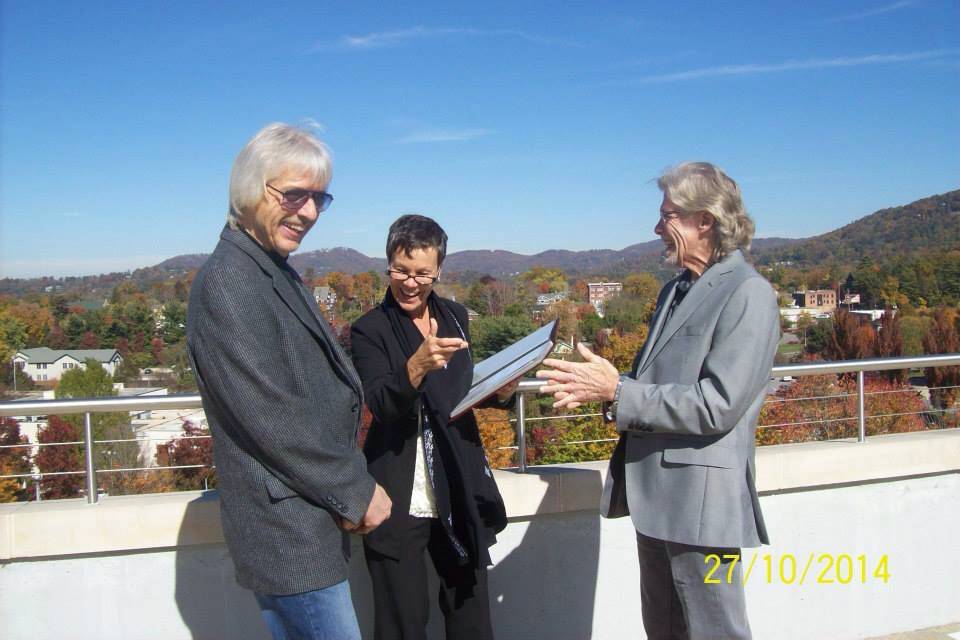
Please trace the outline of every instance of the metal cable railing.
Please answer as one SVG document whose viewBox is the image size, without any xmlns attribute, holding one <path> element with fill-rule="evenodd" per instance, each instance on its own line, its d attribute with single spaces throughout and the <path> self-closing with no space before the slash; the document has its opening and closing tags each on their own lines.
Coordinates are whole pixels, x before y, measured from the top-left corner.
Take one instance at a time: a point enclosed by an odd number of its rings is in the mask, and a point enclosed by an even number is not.
<svg viewBox="0 0 960 640">
<path fill-rule="evenodd" d="M 96 413 L 141 412 L 150 410 L 203 408 L 198 394 L 176 394 L 178 395 L 4 402 L 0 403 L 0 417 L 83 414 L 83 441 L 1 445 L 0 449 L 35 448 L 54 446 L 84 446 L 84 469 L 75 471 L 42 472 L 0 475 L 0 479 L 29 478 L 38 481 L 44 477 L 84 475 L 87 501 L 92 504 L 98 502 L 97 473 L 110 473 L 183 469 L 212 468 L 205 464 L 142 467 L 96 468 L 94 457 L 94 445 L 110 443 L 141 443 L 155 441 L 174 442 L 209 439 L 209 435 L 192 436 L 180 435 L 173 438 L 145 438 L 93 440 L 91 415 Z M 770 377 L 775 378 L 850 373 L 856 373 L 856 392 L 806 398 L 772 399 L 767 402 L 856 398 L 857 415 L 843 418 L 825 418 L 811 421 L 764 425 L 757 428 L 769 428 L 818 423 L 857 422 L 857 442 L 865 442 L 867 420 L 908 414 L 894 413 L 867 416 L 865 409 L 864 372 L 960 365 L 960 353 L 943 355 L 807 363 L 773 367 Z M 516 424 L 516 445 L 499 448 L 517 450 L 517 471 L 526 472 L 527 424 L 540 421 L 600 417 L 601 413 L 572 414 L 530 417 L 526 415 L 526 397 L 531 394 L 537 394 L 546 381 L 526 379 L 520 382 L 517 392 L 516 418 L 509 421 Z M 615 437 L 557 443 L 562 446 L 615 442 Z M 944 413 L 946 410 L 930 409 L 919 413 Z M 879 390 L 876 394 L 903 392 L 899 390 Z M 933 389 L 954 390 L 957 385 Z"/>
<path fill-rule="evenodd" d="M 877 358 L 846 361 L 816 362 L 776 366 L 771 369 L 771 378 L 795 377 L 850 373 L 856 373 L 856 392 L 842 394 L 843 398 L 855 397 L 857 415 L 853 417 L 810 421 L 814 423 L 832 421 L 837 422 L 857 422 L 857 441 L 863 443 L 866 439 L 866 420 L 879 417 L 866 415 L 865 401 L 867 396 L 864 389 L 865 372 L 960 365 L 960 354 L 942 354 L 940 355 L 889 358 Z M 518 471 L 525 472 L 527 467 L 526 456 L 526 428 L 528 423 L 540 418 L 526 418 L 525 394 L 537 394 L 547 382 L 540 380 L 525 380 L 520 383 L 518 390 L 516 427 L 517 433 Z M 574 419 L 599 414 L 566 414 L 562 416 L 550 416 L 551 419 Z M 578 444 L 612 442 L 616 439 L 605 438 L 578 442 Z M 825 396 L 817 399 L 833 399 L 838 396 Z M 934 413 L 938 410 L 931 410 L 920 413 Z M 950 390 L 955 387 L 943 387 Z M 566 446 L 565 442 L 557 446 Z"/>
</svg>

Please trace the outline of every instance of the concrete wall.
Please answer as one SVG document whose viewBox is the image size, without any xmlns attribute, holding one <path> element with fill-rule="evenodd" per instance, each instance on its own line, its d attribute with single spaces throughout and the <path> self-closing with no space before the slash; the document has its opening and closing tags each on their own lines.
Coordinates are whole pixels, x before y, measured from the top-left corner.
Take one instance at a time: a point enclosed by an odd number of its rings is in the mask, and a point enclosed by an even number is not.
<svg viewBox="0 0 960 640">
<path fill-rule="evenodd" d="M 758 455 L 758 480 L 773 546 L 744 551 L 745 562 L 758 555 L 746 589 L 754 636 L 760 639 L 860 638 L 960 621 L 960 600 L 956 596 L 956 576 L 960 574 L 956 533 L 960 528 L 960 431 L 875 437 L 864 444 L 841 442 L 764 448 Z M 191 493 L 109 498 L 94 507 L 75 500 L 0 506 L 0 632 L 7 640 L 55 638 L 147 639 L 268 638 L 251 595 L 234 584 L 230 558 L 221 540 L 216 493 Z M 563 639 L 644 637 L 639 617 L 639 579 L 633 530 L 628 520 L 602 520 L 595 509 L 605 465 L 596 463 L 536 469 L 529 475 L 497 472 L 512 520 L 492 550 L 491 599 L 498 638 Z M 361 624 L 369 637 L 371 614 L 368 583 L 357 544 L 351 583 Z M 848 584 L 837 583 L 836 569 L 828 573 L 834 584 L 817 583 L 816 578 L 831 560 L 848 553 L 857 571 Z M 790 556 L 797 560 L 797 576 L 780 578 L 779 563 Z M 884 582 L 872 576 L 880 557 L 887 556 L 890 579 Z M 439 611 L 434 611 L 430 637 L 442 638 Z M 803 585 L 798 584 L 801 570 L 813 553 L 813 562 Z M 858 574 L 861 554 L 869 570 L 863 582 Z M 767 574 L 765 555 L 769 553 L 772 571 Z"/>
</svg>

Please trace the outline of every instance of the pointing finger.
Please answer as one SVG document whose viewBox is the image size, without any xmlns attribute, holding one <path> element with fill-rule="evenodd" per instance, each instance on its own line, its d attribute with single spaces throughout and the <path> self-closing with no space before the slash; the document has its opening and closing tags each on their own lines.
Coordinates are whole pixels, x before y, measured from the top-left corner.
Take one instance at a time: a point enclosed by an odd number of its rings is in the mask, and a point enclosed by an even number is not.
<svg viewBox="0 0 960 640">
<path fill-rule="evenodd" d="M 438 332 L 438 324 L 435 318 L 431 317 L 430 320 L 430 336 L 436 336 Z"/>
<path fill-rule="evenodd" d="M 459 338 L 436 338 L 435 342 L 439 347 L 448 348 L 452 348 L 455 350 L 466 348 L 467 344 L 466 342 Z"/>
</svg>

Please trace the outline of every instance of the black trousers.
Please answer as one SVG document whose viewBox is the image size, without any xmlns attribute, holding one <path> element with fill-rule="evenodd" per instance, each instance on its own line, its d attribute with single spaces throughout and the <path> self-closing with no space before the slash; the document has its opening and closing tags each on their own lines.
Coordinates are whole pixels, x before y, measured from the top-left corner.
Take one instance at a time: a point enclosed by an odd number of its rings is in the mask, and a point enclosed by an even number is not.
<svg viewBox="0 0 960 640">
<path fill-rule="evenodd" d="M 365 546 L 365 556 L 373 587 L 375 621 L 374 640 L 426 640 L 426 627 L 429 615 L 428 583 L 424 552 L 428 552 L 440 578 L 439 605 L 444 616 L 447 640 L 492 640 L 493 636 L 490 618 L 486 568 L 474 569 L 471 565 L 461 566 L 449 539 L 438 519 L 407 517 L 409 521 L 406 545 L 399 559 L 389 558 Z"/>
<path fill-rule="evenodd" d="M 740 549 L 691 546 L 649 537 L 637 532 L 638 547 L 641 577 L 641 610 L 645 631 L 649 640 L 748 640 L 752 637 L 747 617 L 741 567 L 738 561 L 731 570 L 729 559 L 723 560 L 724 555 L 740 556 Z M 718 556 L 721 565 L 709 557 L 714 554 Z"/>
</svg>

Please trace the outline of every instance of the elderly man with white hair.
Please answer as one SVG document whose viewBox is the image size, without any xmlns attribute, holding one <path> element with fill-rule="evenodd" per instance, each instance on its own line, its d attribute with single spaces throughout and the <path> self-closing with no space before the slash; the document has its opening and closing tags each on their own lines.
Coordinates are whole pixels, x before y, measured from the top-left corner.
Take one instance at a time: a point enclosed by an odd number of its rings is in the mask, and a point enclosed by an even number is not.
<svg viewBox="0 0 960 640">
<path fill-rule="evenodd" d="M 288 258 L 334 199 L 327 190 L 331 177 L 330 154 L 311 132 L 284 124 L 272 124 L 259 131 L 238 154 L 231 173 L 227 224 L 214 251 L 198 273 L 191 288 L 187 331 L 189 352 L 213 438 L 224 536 L 234 562 L 238 584 L 253 591 L 274 639 L 360 639 L 360 633 L 349 590 L 346 532 L 368 533 L 389 517 L 392 501 L 367 471 L 365 458 L 356 445 L 363 400 L 361 381 Z"/>
<path fill-rule="evenodd" d="M 748 249 L 755 225 L 746 213 L 738 185 L 713 164 L 692 161 L 669 170 L 658 179 L 663 198 L 655 231 L 664 242 L 667 259 L 683 270 L 661 290 L 646 342 L 628 374 L 623 376 L 608 362 L 581 346 L 582 363 L 548 359 L 538 376 L 549 380 L 543 391 L 554 394 L 556 407 L 575 407 L 584 402 L 605 401 L 607 418 L 614 420 L 621 435 L 612 457 L 601 509 L 606 518 L 630 515 L 637 534 L 641 579 L 641 606 L 645 631 L 651 640 L 673 638 L 750 638 L 739 559 L 740 549 L 769 542 L 754 482 L 754 440 L 757 417 L 762 406 L 779 337 L 779 309 L 771 285 L 747 263 L 742 252 Z"/>
</svg>

